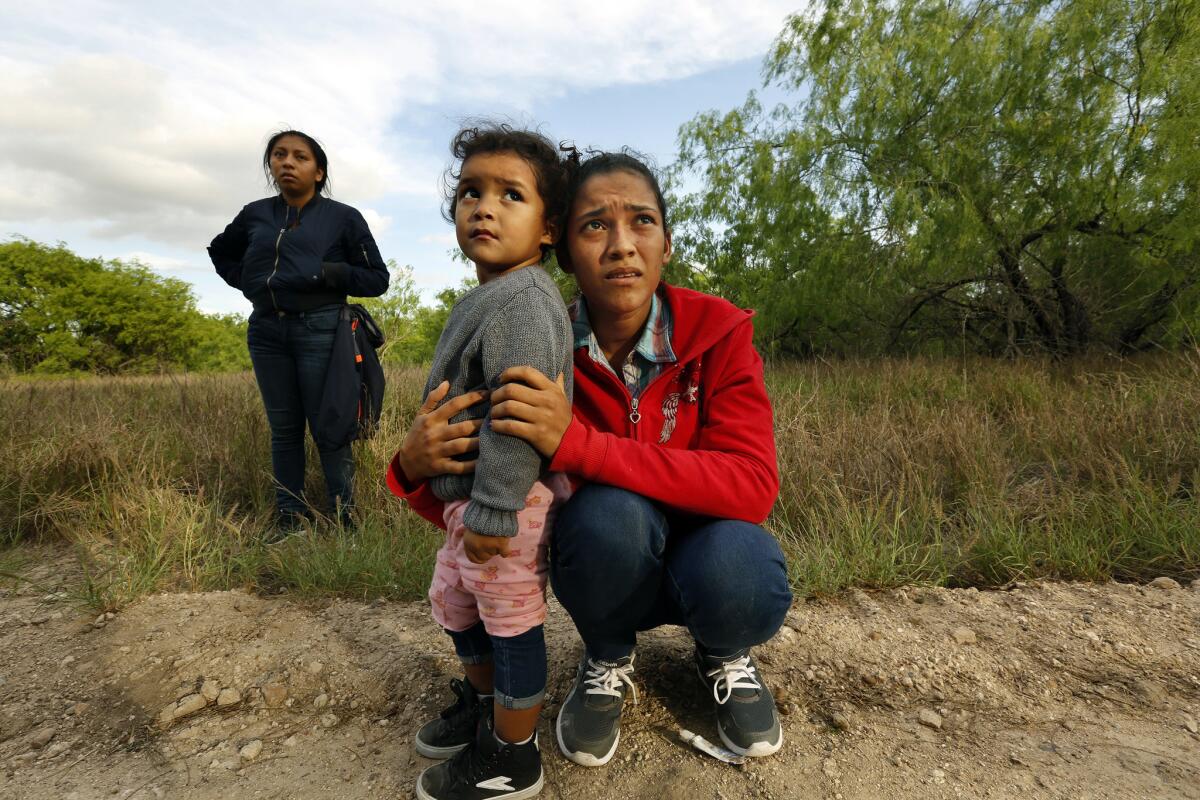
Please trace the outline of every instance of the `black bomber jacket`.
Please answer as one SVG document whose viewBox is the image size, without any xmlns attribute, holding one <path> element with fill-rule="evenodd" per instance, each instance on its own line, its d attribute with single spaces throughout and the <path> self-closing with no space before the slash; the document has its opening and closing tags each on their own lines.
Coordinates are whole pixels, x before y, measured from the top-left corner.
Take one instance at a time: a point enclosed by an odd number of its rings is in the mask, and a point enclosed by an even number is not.
<svg viewBox="0 0 1200 800">
<path fill-rule="evenodd" d="M 298 312 L 345 301 L 347 295 L 363 297 L 379 296 L 388 289 L 389 273 L 363 216 L 351 206 L 317 195 L 298 211 L 288 206 L 280 195 L 248 203 L 220 235 L 213 239 L 207 250 L 218 274 L 231 286 L 241 290 L 259 312 Z"/>
</svg>

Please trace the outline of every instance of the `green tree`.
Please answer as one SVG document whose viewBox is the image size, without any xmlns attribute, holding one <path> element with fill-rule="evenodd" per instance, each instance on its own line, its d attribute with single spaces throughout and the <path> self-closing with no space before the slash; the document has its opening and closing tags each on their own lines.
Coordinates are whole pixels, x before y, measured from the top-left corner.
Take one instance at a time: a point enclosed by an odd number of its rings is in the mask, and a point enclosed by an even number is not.
<svg viewBox="0 0 1200 800">
<path fill-rule="evenodd" d="M 394 261 L 388 261 L 391 278 L 388 291 L 382 296 L 374 298 L 351 298 L 351 302 L 361 303 L 369 312 L 385 334 L 385 343 L 379 354 L 383 363 L 408 365 L 420 362 L 418 358 L 412 358 L 416 345 L 414 321 L 421 306 L 411 266 L 398 267 Z"/>
<path fill-rule="evenodd" d="M 704 188 L 683 200 L 681 243 L 718 288 L 764 308 L 766 335 L 786 341 L 791 350 L 917 347 L 960 340 L 992 353 L 1039 349 L 1063 355 L 1100 343 L 1127 351 L 1178 340 L 1196 323 L 1200 178 L 1200 6 L 1191 0 L 941 0 L 829 0 L 789 19 L 765 65 L 766 78 L 799 99 L 765 110 L 754 96 L 734 112 L 702 114 L 681 131 L 682 171 L 699 170 Z"/>
<path fill-rule="evenodd" d="M 197 324 L 202 317 L 196 309 L 189 285 L 182 281 L 158 276 L 145 266 L 81 258 L 60 245 L 53 247 L 22 239 L 0 244 L 0 353 L 9 368 L 18 371 L 56 372 L 87 371 L 110 373 L 185 367 L 198 335 Z"/>
<path fill-rule="evenodd" d="M 197 314 L 193 322 L 194 338 L 185 363 L 188 370 L 206 372 L 236 372 L 252 369 L 247 342 L 247 319 L 239 314 L 221 314 L 211 315 Z"/>
</svg>

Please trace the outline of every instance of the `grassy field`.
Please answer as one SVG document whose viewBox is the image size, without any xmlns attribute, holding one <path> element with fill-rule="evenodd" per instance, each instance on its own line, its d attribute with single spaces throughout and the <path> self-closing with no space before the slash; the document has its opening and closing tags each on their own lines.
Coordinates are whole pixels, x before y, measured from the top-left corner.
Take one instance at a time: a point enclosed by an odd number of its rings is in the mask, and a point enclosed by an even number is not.
<svg viewBox="0 0 1200 800">
<path fill-rule="evenodd" d="M 1200 576 L 1200 355 L 1193 353 L 1128 361 L 1094 361 L 1074 364 L 887 360 L 774 366 L 767 375 L 775 407 L 783 487 L 768 526 L 786 547 L 794 586 L 802 594 L 903 584 L 998 585 L 1020 578 L 1117 579 Z M 352 537 L 322 531 L 271 549 L 259 543 L 272 515 L 267 427 L 251 375 L 2 382 L 0 393 L 0 576 L 16 569 L 34 539 L 71 542 L 83 565 L 80 599 L 99 609 L 119 607 L 150 591 L 242 588 L 405 598 L 422 597 L 440 535 L 386 492 L 383 470 L 416 407 L 423 374 L 417 370 L 392 373 L 381 433 L 357 448 L 361 527 Z M 324 497 L 314 455 L 310 452 L 310 493 Z"/>
</svg>

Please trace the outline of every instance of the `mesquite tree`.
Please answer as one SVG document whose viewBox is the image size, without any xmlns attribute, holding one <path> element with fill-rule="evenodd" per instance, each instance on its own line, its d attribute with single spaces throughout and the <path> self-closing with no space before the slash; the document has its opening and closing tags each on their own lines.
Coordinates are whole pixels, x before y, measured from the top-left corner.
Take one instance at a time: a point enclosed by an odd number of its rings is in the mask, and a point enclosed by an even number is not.
<svg viewBox="0 0 1200 800">
<path fill-rule="evenodd" d="M 678 243 L 705 271 L 708 284 L 764 311 L 763 336 L 789 351 L 918 348 L 951 342 L 994 354 L 1043 350 L 1062 356 L 1099 344 L 1130 351 L 1194 336 L 1200 273 L 1200 5 L 1193 0 L 887 0 L 828 0 L 790 18 L 766 62 L 765 77 L 795 100 L 766 109 L 753 94 L 739 110 L 700 115 L 681 130 L 680 172 L 699 171 L 704 188 L 682 199 Z"/>
</svg>

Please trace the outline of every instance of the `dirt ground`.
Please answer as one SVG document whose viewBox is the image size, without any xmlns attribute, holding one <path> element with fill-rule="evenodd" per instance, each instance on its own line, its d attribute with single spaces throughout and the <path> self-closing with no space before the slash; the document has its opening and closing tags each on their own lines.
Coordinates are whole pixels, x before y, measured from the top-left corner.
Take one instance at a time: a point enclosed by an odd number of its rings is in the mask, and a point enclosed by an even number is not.
<svg viewBox="0 0 1200 800">
<path fill-rule="evenodd" d="M 605 769 L 576 768 L 557 753 L 552 724 L 579 655 L 579 641 L 561 608 L 552 606 L 547 636 L 550 653 L 550 696 L 540 730 L 548 798 L 641 798 L 692 800 L 747 798 L 1200 798 L 1200 582 L 1185 587 L 1163 579 L 1146 586 L 1030 584 L 992 592 L 916 588 L 795 604 L 780 635 L 755 652 L 784 712 L 785 748 L 776 756 L 739 768 L 723 764 L 677 741 L 680 725 L 717 741 L 710 703 L 691 668 L 689 639 L 679 628 L 652 632 L 641 639 L 636 676 L 641 703 L 626 706 L 619 754 Z M 70 600 L 65 556 L 46 553 L 25 584 L 0 586 L 0 799 L 287 798 L 410 798 L 417 773 L 431 762 L 415 754 L 410 741 L 416 728 L 448 702 L 447 680 L 459 674 L 450 647 L 421 603 L 300 602 L 237 592 L 156 595 L 108 618 L 86 613 Z"/>
</svg>

